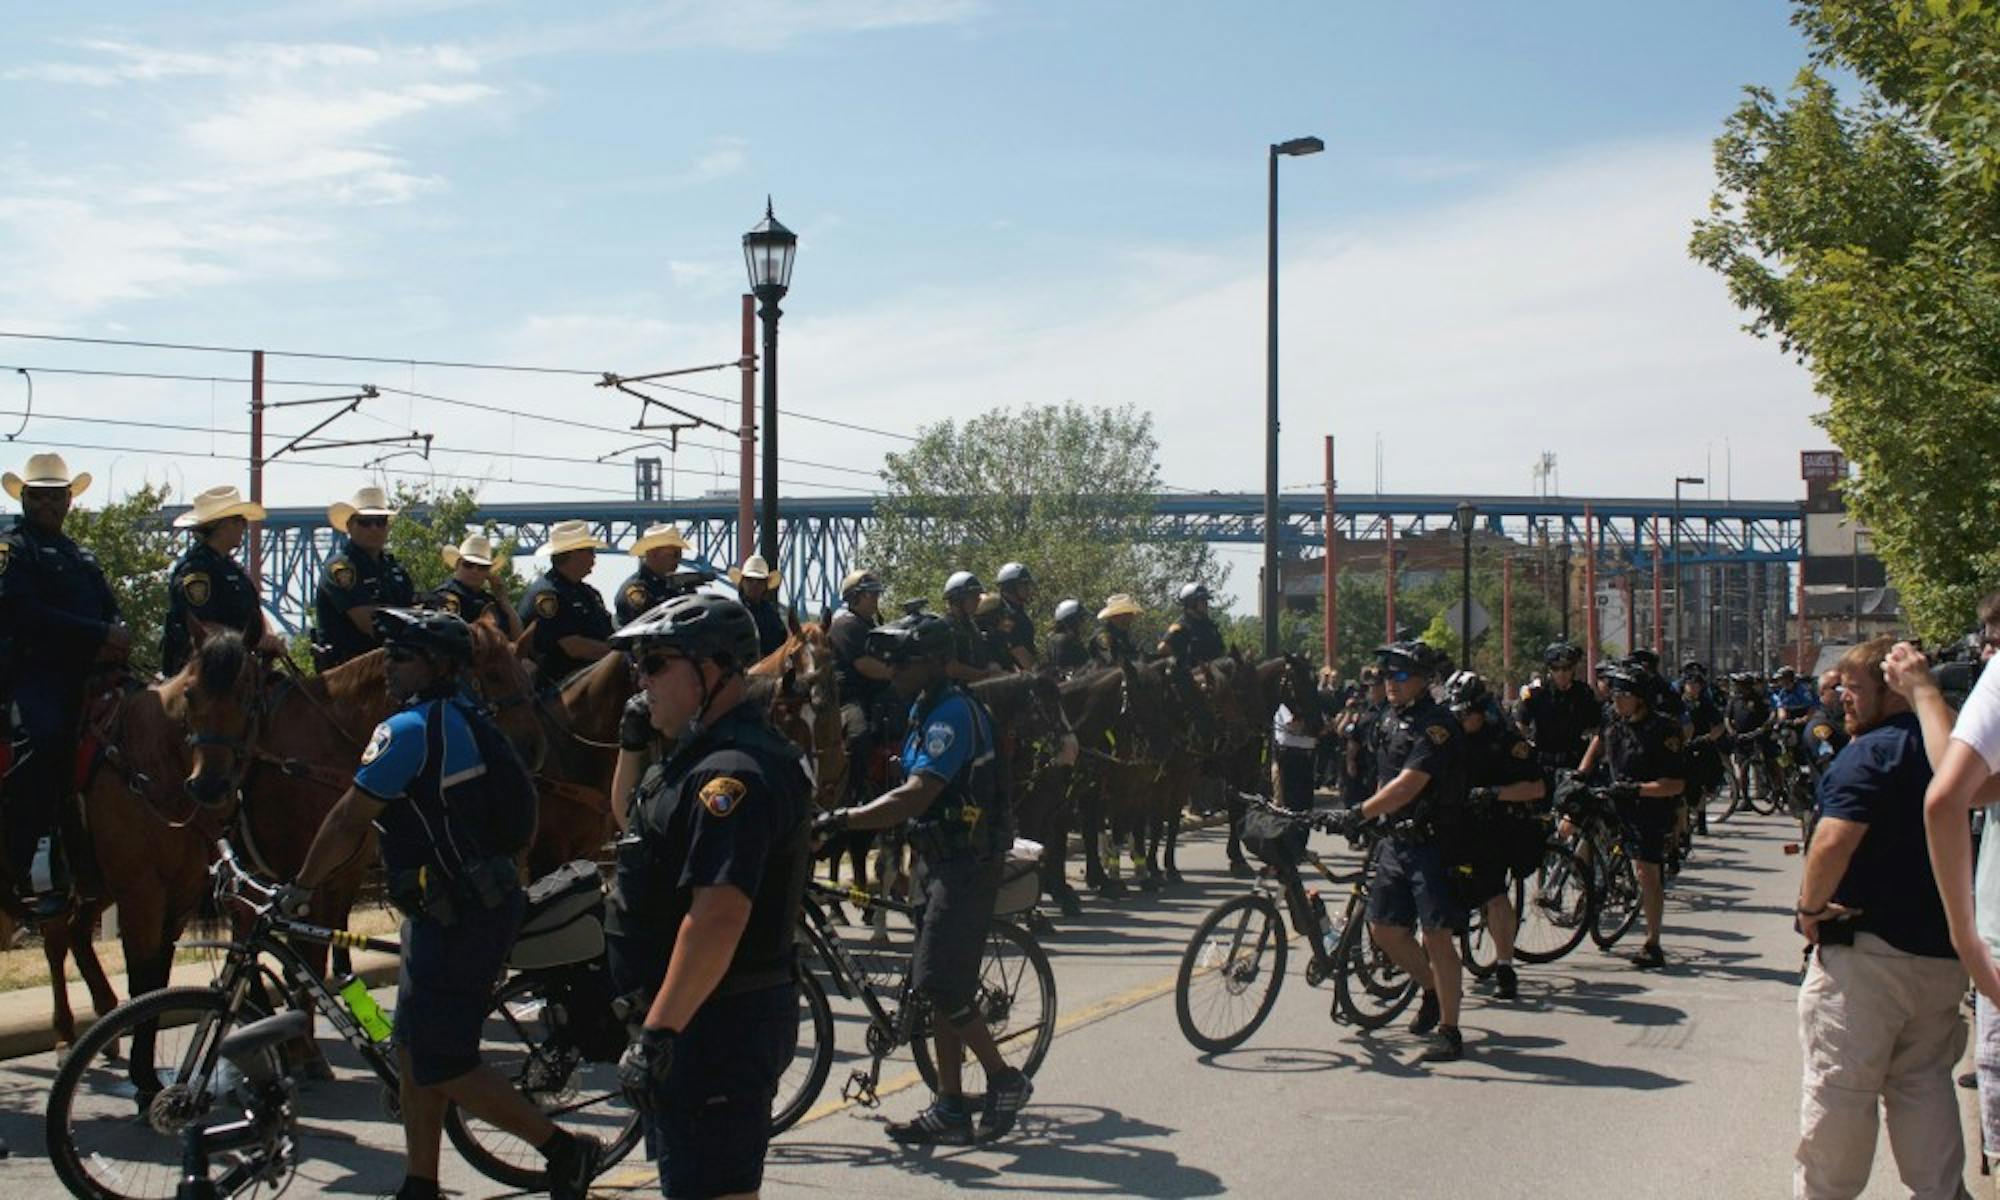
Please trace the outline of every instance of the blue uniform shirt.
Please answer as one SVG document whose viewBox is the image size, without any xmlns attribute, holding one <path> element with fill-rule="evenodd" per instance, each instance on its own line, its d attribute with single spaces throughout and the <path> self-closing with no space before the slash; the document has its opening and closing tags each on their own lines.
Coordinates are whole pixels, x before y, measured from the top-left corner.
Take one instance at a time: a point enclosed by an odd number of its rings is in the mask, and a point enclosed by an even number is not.
<svg viewBox="0 0 2000 1200">
<path fill-rule="evenodd" d="M 438 864 L 451 873 L 485 856 L 482 841 L 485 817 L 445 801 L 453 787 L 478 777 L 486 771 L 471 730 L 456 704 L 427 699 L 410 705 L 378 725 L 363 753 L 354 781 L 358 788 L 388 806 L 377 822 L 384 865 L 393 870 Z M 415 794 L 412 789 L 429 760 L 426 720 L 433 705 L 442 705 L 443 762 L 436 794 Z"/>
<path fill-rule="evenodd" d="M 954 692 L 943 699 L 919 722 L 918 706 L 912 706 L 911 727 L 902 751 L 902 763 L 906 777 L 926 772 L 948 783 L 957 777 L 967 764 L 985 747 L 979 746 L 980 726 L 965 695 Z"/>
<path fill-rule="evenodd" d="M 1832 897 L 1837 903 L 1862 910 L 1859 927 L 1907 953 L 1942 958 L 1955 957 L 1941 900 L 1931 880 L 1923 813 L 1925 792 L 1932 777 L 1917 716 L 1905 712 L 1855 737 L 1830 763 L 1818 786 L 1821 815 L 1862 824 L 1867 829 Z"/>
</svg>

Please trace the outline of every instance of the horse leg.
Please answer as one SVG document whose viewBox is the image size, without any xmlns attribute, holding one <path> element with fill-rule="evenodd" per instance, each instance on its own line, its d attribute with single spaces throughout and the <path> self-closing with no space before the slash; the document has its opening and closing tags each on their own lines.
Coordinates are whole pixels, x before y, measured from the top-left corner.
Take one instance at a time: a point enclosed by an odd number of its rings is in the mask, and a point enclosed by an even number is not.
<svg viewBox="0 0 2000 1200">
<path fill-rule="evenodd" d="M 1179 810 L 1166 817 L 1166 830 L 1164 860 L 1165 883 L 1177 885 L 1185 881 L 1177 867 L 1177 847 L 1183 819 Z"/>
<path fill-rule="evenodd" d="M 72 953 L 76 961 L 80 977 L 88 990 L 95 1015 L 100 1018 L 108 1014 L 119 1002 L 96 953 L 93 938 L 100 918 L 106 906 L 103 900 L 91 900 L 80 904 L 69 923 Z"/>
<path fill-rule="evenodd" d="M 53 1003 L 52 1024 L 56 1040 L 56 1051 L 59 1061 L 66 1056 L 76 1037 L 75 1019 L 69 1002 L 66 964 L 71 950 L 71 933 L 67 918 L 53 918 L 40 923 L 39 929 L 51 983 Z"/>
<path fill-rule="evenodd" d="M 1068 918 L 1080 915 L 1081 907 L 1076 894 L 1067 881 L 1067 865 L 1069 834 L 1076 817 L 1075 793 L 1072 786 L 1052 809 L 1050 817 L 1049 838 L 1045 846 L 1041 867 L 1042 885 L 1045 892 L 1055 900 Z"/>
<path fill-rule="evenodd" d="M 1079 801 L 1078 811 L 1085 865 L 1085 886 L 1101 891 L 1107 886 L 1101 853 L 1101 841 L 1105 825 L 1104 789 L 1101 775 L 1085 781 L 1083 794 Z"/>
</svg>

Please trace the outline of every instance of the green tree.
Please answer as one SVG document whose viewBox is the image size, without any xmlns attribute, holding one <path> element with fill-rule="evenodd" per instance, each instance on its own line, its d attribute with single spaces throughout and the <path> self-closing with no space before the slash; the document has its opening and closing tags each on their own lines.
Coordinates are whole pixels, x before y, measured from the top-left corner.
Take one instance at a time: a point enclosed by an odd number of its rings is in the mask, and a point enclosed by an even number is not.
<svg viewBox="0 0 2000 1200">
<path fill-rule="evenodd" d="M 477 522 L 478 500 L 476 492 L 469 487 L 435 488 L 404 483 L 398 486 L 392 503 L 399 513 L 391 523 L 387 548 L 407 570 L 420 596 L 442 585 L 451 575 L 440 555 L 444 547 L 458 545 L 469 532 L 481 532 L 492 538 L 497 527 L 491 522 Z M 521 580 L 509 555 L 498 580 L 508 597 L 518 597 Z M 496 543 L 496 555 L 508 555 L 508 546 Z"/>
<path fill-rule="evenodd" d="M 924 428 L 912 449 L 889 455 L 883 472 L 886 494 L 858 561 L 879 573 L 889 588 L 889 610 L 901 599 L 922 597 L 939 608 L 944 581 L 955 569 L 973 570 L 991 588 L 999 565 L 1015 559 L 1029 566 L 1039 582 L 1036 618 L 1044 621 L 1057 599 L 1077 597 L 1092 615 L 1111 593 L 1128 592 L 1151 610 L 1140 631 L 1143 646 L 1158 636 L 1179 585 L 1193 579 L 1218 587 L 1227 573 L 1206 543 L 1145 541 L 1153 494 L 1161 490 L 1151 418 L 1128 405 L 1103 410 L 1070 404 L 993 410 L 960 423 L 951 420 Z"/>
<path fill-rule="evenodd" d="M 1978 595 L 2000 579 L 2000 480 L 1984 467 L 2000 449 L 2000 136 L 2000 26 L 1992 0 L 1795 0 L 1793 20 L 1809 40 L 1812 62 L 1786 98 L 1752 87 L 1714 145 L 1718 183 L 1710 218 L 1696 223 L 1690 252 L 1724 277 L 1733 300 L 1752 314 L 1749 331 L 1800 357 L 1829 406 L 1818 420 L 1858 470 L 1843 492 L 1855 515 L 1869 528 L 1915 626 L 1927 637 L 1948 636 L 1968 624 Z M 1859 89 L 1847 104 L 1827 76 L 1831 70 L 1852 73 Z"/>
<path fill-rule="evenodd" d="M 131 663 L 141 673 L 158 670 L 167 603 L 167 581 L 173 563 L 186 546 L 189 534 L 168 528 L 159 518 L 159 509 L 170 493 L 164 485 L 148 484 L 98 509 L 73 508 L 65 522 L 64 532 L 96 555 L 118 603 L 120 615 L 132 632 Z"/>
</svg>

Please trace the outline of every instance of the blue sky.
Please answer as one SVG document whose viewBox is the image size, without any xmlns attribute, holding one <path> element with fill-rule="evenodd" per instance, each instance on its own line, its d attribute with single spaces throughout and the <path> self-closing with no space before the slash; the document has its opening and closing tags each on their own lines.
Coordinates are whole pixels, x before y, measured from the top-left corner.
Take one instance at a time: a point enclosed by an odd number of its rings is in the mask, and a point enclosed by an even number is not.
<svg viewBox="0 0 2000 1200">
<path fill-rule="evenodd" d="M 1389 490 L 1528 492 L 1535 455 L 1555 451 L 1567 493 L 1651 494 L 1704 465 L 1739 496 L 1797 495 L 1796 450 L 1824 444 L 1805 372 L 1742 333 L 1720 285 L 1683 250 L 1709 191 L 1708 144 L 1745 84 L 1786 85 L 1803 48 L 1775 0 L 1656 3 L 1006 3 L 975 0 L 856 0 L 564 5 L 443 0 L 320 0 L 311 4 L 16 6 L 1 51 L 0 329 L 640 371 L 732 359 L 743 274 L 738 241 L 769 193 L 802 242 L 784 329 L 786 406 L 898 430 L 1004 403 L 1132 403 L 1154 413 L 1171 484 L 1242 490 L 1261 486 L 1264 145 L 1315 132 L 1329 152 L 1284 164 L 1284 482 L 1316 482 L 1322 432 L 1340 434 L 1342 487 L 1369 491 L 1381 435 Z M 66 439 L 134 449 L 65 451 L 123 488 L 142 474 L 187 490 L 242 477 L 240 463 L 162 454 L 241 454 L 243 438 L 51 422 L 77 414 L 233 428 L 244 421 L 241 386 L 40 375 L 26 445 Z M 629 489 L 623 468 L 509 460 L 510 447 L 590 459 L 631 441 L 612 433 L 498 419 L 391 394 L 339 428 L 354 438 L 419 427 L 448 452 L 384 470 L 436 470 L 506 499 Z M 624 427 L 636 407 L 578 380 L 277 359 L 276 377 L 381 384 Z M 794 424 L 788 490 L 865 489 L 888 438 Z M 241 357 L 0 341 L 0 364 L 241 375 Z M 271 472 L 274 501 L 318 504 L 351 490 L 367 452 L 327 452 Z M 692 449 L 675 458 L 677 493 L 714 487 L 726 457 Z M 0 408 L 18 408 L 19 384 L 0 379 Z M 733 395 L 733 375 L 695 385 Z"/>
</svg>

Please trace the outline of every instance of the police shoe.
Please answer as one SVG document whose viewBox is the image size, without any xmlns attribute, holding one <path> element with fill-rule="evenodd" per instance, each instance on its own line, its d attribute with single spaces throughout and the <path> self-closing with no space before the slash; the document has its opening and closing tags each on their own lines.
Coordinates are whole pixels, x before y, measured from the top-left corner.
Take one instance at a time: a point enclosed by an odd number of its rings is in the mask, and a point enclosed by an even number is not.
<svg viewBox="0 0 2000 1200">
<path fill-rule="evenodd" d="M 963 1097 L 934 1096 L 932 1103 L 907 1122 L 887 1125 L 886 1131 L 893 1140 L 908 1145 L 970 1145 L 974 1139 L 974 1128 L 972 1115 Z"/>
<path fill-rule="evenodd" d="M 1647 943 L 1631 960 L 1635 968 L 1643 970 L 1664 968 L 1667 962 L 1658 943 Z"/>
<path fill-rule="evenodd" d="M 1413 1034 L 1420 1036 L 1428 1034 L 1437 1027 L 1441 1017 L 1441 1005 L 1436 991 L 1424 990 L 1417 1014 L 1409 1026 L 1409 1031 Z"/>
<path fill-rule="evenodd" d="M 1493 974 L 1494 984 L 1494 995 L 1496 999 L 1512 1001 L 1518 997 L 1518 977 L 1514 967 L 1508 963 L 1500 963 L 1495 966 Z"/>
<path fill-rule="evenodd" d="M 588 1194 L 590 1185 L 600 1170 L 604 1153 L 604 1145 L 594 1137 L 559 1131 L 556 1136 L 557 1142 L 548 1155 L 546 1168 L 548 1189 L 552 1200 L 583 1200 Z"/>
<path fill-rule="evenodd" d="M 979 1141 L 990 1141 L 1003 1136 L 1013 1128 L 1019 1115 L 1033 1094 L 1033 1084 L 1024 1074 L 1016 1068 L 990 1079 L 979 1123 Z"/>
<path fill-rule="evenodd" d="M 1426 1044 L 1417 1061 L 1431 1063 L 1457 1061 L 1463 1057 L 1463 1037 L 1458 1027 L 1446 1026 L 1438 1029 L 1426 1039 Z"/>
</svg>

